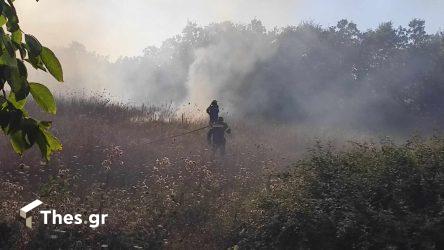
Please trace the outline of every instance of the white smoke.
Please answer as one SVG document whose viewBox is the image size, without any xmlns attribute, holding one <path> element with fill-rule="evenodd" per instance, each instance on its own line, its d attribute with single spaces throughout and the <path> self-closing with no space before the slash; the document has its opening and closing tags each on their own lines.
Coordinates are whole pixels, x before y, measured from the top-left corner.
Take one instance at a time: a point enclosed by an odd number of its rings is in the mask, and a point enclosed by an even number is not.
<svg viewBox="0 0 444 250">
<path fill-rule="evenodd" d="M 246 76 L 253 71 L 258 63 L 268 58 L 274 53 L 274 49 L 261 32 L 257 33 L 253 30 L 247 35 L 234 28 L 232 23 L 224 23 L 213 27 L 217 32 L 213 32 L 218 35 L 212 38 L 215 42 L 206 47 L 195 50 L 195 58 L 189 69 L 186 85 L 189 94 L 186 101 L 196 105 L 202 109 L 207 106 L 210 100 L 216 99 L 223 103 L 225 110 L 230 113 L 235 109 L 236 100 L 232 93 L 241 88 Z"/>
</svg>

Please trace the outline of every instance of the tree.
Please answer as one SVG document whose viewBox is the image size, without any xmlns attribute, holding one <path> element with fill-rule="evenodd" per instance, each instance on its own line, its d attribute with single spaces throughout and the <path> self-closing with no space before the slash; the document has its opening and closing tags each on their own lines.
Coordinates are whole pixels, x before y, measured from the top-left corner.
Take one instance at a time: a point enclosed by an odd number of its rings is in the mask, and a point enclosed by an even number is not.
<svg viewBox="0 0 444 250">
<path fill-rule="evenodd" d="M 425 27 L 425 21 L 423 20 L 418 19 L 414 19 L 409 23 L 409 27 L 408 31 L 410 40 L 414 46 L 419 46 L 425 43 L 429 37 L 430 36 L 426 34 Z"/>
<path fill-rule="evenodd" d="M 61 150 L 62 146 L 58 139 L 51 134 L 49 130 L 51 123 L 50 121 L 39 121 L 31 117 L 25 109 L 25 105 L 30 94 L 38 106 L 39 106 L 46 112 L 52 114 L 56 114 L 56 106 L 54 98 L 49 89 L 43 84 L 28 81 L 28 77 L 26 63 L 38 70 L 42 70 L 50 73 L 58 82 L 63 82 L 63 73 L 61 65 L 54 53 L 48 48 L 43 46 L 34 36 L 25 33 L 20 29 L 18 16 L 12 0 L 0 0 L 0 84 L 2 95 L 0 98 L 0 126 L 5 135 L 9 136 L 13 148 L 19 155 L 36 144 L 39 148 L 44 159 L 49 160 L 50 156 L 54 151 Z"/>
</svg>

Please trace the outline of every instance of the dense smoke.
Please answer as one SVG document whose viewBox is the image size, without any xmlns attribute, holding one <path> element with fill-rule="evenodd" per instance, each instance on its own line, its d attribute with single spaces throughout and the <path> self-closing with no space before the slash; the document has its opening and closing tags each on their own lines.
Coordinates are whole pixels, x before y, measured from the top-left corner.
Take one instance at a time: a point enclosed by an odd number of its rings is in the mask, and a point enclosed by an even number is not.
<svg viewBox="0 0 444 250">
<path fill-rule="evenodd" d="M 90 52 L 78 42 L 57 51 L 66 72 L 66 84 L 56 90 L 63 92 L 70 88 L 85 96 L 105 92 L 115 100 L 132 103 L 161 105 L 171 102 L 178 108 L 188 105 L 202 110 L 213 98 L 219 100 L 230 117 L 259 121 L 271 121 L 347 129 L 406 131 L 417 129 L 430 129 L 442 127 L 444 106 L 444 38 L 443 34 L 426 35 L 424 21 L 414 20 L 406 27 L 394 28 L 391 23 L 384 23 L 375 29 L 363 32 L 358 30 L 354 24 L 342 19 L 335 27 L 324 28 L 310 23 L 267 31 L 259 20 L 254 20 L 246 26 L 229 22 L 217 23 L 202 27 L 190 23 L 181 34 L 167 40 L 159 47 L 147 47 L 141 57 L 121 58 L 114 62 Z"/>
</svg>

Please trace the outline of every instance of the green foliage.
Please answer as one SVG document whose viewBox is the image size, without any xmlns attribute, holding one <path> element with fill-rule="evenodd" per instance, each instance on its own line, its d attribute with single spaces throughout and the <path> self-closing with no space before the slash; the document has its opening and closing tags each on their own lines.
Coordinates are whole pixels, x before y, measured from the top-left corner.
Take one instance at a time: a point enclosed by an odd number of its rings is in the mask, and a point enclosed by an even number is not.
<svg viewBox="0 0 444 250">
<path fill-rule="evenodd" d="M 49 89 L 45 86 L 41 84 L 37 83 L 30 83 L 30 91 L 34 99 L 39 106 L 45 111 L 49 113 L 54 114 L 56 113 L 56 104 L 53 96 Z"/>
<path fill-rule="evenodd" d="M 444 139 L 436 138 L 426 141 L 415 138 L 403 146 L 396 146 L 391 141 L 383 142 L 382 147 L 366 144 L 356 144 L 350 151 L 338 152 L 329 146 L 318 145 L 307 158 L 296 165 L 294 171 L 277 177 L 268 192 L 259 195 L 251 211 L 253 215 L 247 221 L 247 225 L 241 238 L 242 245 L 257 248 L 304 249 L 444 249 L 444 202 L 442 198 L 444 194 Z"/>
<path fill-rule="evenodd" d="M 51 122 L 43 121 L 38 121 L 30 117 L 25 108 L 27 97 L 31 94 L 36 103 L 45 111 L 51 114 L 56 114 L 56 104 L 53 96 L 47 87 L 41 84 L 37 83 L 28 82 L 28 76 L 27 69 L 24 62 L 26 62 L 36 69 L 47 71 L 59 82 L 63 82 L 63 71 L 60 63 L 52 51 L 44 46 L 32 35 L 23 33 L 19 26 L 19 20 L 12 0 L 0 0 L 0 8 L 1 12 L 0 19 L 0 86 L 3 95 L 0 99 L 0 125 L 3 132 L 9 136 L 13 148 L 17 153 L 21 154 L 26 150 L 37 144 L 44 158 L 49 161 L 51 153 L 55 151 L 61 150 L 62 147 L 58 139 L 49 132 Z M 9 95 L 6 93 L 9 89 Z"/>
<path fill-rule="evenodd" d="M 43 62 L 50 73 L 59 81 L 63 81 L 63 74 L 62 67 L 60 63 L 55 55 L 49 48 L 44 47 L 42 48 L 41 57 Z"/>
</svg>

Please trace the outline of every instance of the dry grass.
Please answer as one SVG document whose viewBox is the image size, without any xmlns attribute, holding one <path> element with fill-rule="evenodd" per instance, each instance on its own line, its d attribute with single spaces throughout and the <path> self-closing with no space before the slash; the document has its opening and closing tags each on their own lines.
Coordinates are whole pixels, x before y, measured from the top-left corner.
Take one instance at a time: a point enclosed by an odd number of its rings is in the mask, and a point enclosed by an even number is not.
<svg viewBox="0 0 444 250">
<path fill-rule="evenodd" d="M 72 99 L 59 102 L 59 113 L 54 119 L 53 132 L 63 141 L 64 149 L 53 156 L 49 163 L 42 162 L 38 152 L 34 149 L 20 157 L 15 154 L 4 137 L 0 138 L 0 249 L 96 249 L 100 248 L 123 249 L 226 249 L 236 245 L 256 248 L 287 247 L 297 244 L 303 249 L 323 245 L 341 250 L 345 243 L 354 245 L 363 243 L 361 237 L 337 238 L 338 232 L 345 237 L 360 232 L 380 232 L 379 228 L 397 224 L 396 230 L 424 236 L 414 238 L 414 244 L 439 248 L 442 231 L 437 224 L 432 227 L 434 234 L 413 228 L 425 228 L 429 217 L 440 221 L 441 199 L 430 199 L 430 206 L 436 208 L 437 213 L 429 215 L 413 208 L 415 224 L 402 216 L 384 224 L 384 207 L 375 204 L 374 218 L 358 212 L 352 215 L 362 219 L 349 224 L 349 211 L 341 207 L 352 207 L 359 201 L 368 204 L 380 200 L 366 193 L 368 186 L 385 191 L 383 182 L 400 184 L 398 197 L 423 197 L 411 191 L 410 186 L 420 186 L 432 195 L 442 197 L 442 174 L 436 175 L 435 184 L 430 185 L 414 176 L 442 173 L 442 140 L 435 139 L 435 143 L 408 144 L 398 147 L 389 140 L 381 145 L 357 142 L 370 140 L 366 135 L 357 137 L 350 132 L 316 130 L 312 127 L 298 127 L 268 124 L 247 124 L 228 120 L 233 132 L 228 138 L 227 156 L 213 155 L 207 144 L 205 130 L 174 139 L 158 140 L 206 126 L 206 121 L 183 122 L 175 117 L 171 106 L 139 108 L 110 103 L 105 99 Z M 104 213 L 109 214 L 106 224 L 94 229 L 84 225 L 45 225 L 39 220 L 31 231 L 25 227 L 17 212 L 22 206 L 37 198 L 44 202 L 43 208 L 54 209 L 61 214 L 79 214 Z M 365 246 L 398 246 L 392 235 L 366 234 Z M 301 158 L 302 153 L 316 141 L 314 135 L 321 135 L 324 140 L 342 138 L 323 147 L 318 143 L 318 149 Z M 338 207 L 336 215 L 344 214 L 344 219 L 332 224 L 322 216 L 330 217 L 331 207 Z M 330 149 L 342 144 L 351 137 L 354 141 L 344 153 L 331 153 Z M 363 230 L 343 225 L 362 225 L 362 221 L 377 221 L 363 226 L 375 230 Z M 29 109 L 43 119 L 47 118 L 31 104 Z M 388 202 L 392 204 L 404 203 L 403 199 Z M 296 165 L 288 171 L 282 171 L 297 161 Z M 318 189 L 329 194 L 319 197 Z M 318 203 L 328 205 L 319 210 Z M 360 199 L 348 199 L 355 194 Z M 344 197 L 337 201 L 330 197 Z"/>
<path fill-rule="evenodd" d="M 253 193 L 264 188 L 265 176 L 292 162 L 294 158 L 296 135 L 277 127 L 240 124 L 231 124 L 233 133 L 228 139 L 227 155 L 223 157 L 212 154 L 206 142 L 206 130 L 185 136 L 154 143 L 149 143 L 154 140 L 205 126 L 205 122 L 184 123 L 173 116 L 174 111 L 166 107 L 160 109 L 152 107 L 134 108 L 95 99 L 71 99 L 60 102 L 58 116 L 47 118 L 54 119 L 53 131 L 63 142 L 64 150 L 54 155 L 48 164 L 42 162 L 37 150 L 32 150 L 21 157 L 14 154 L 5 138 L 0 139 L 0 176 L 2 188 L 0 214 L 4 223 L 15 230 L 22 231 L 25 237 L 13 238 L 14 231 L 9 232 L 11 244 L 18 246 L 42 246 L 46 244 L 60 244 L 53 246 L 61 247 L 90 246 L 95 248 L 103 244 L 120 247 L 130 247 L 131 244 L 145 248 L 162 246 L 167 248 L 190 247 L 216 248 L 222 246 L 228 247 L 235 243 L 234 234 L 239 225 L 243 202 Z M 47 208 L 54 208 L 60 213 L 108 213 L 109 219 L 106 225 L 93 230 L 85 226 L 59 226 L 67 232 L 62 234 L 51 231 L 28 230 L 24 228 L 16 213 L 19 208 L 37 197 L 41 199 Z M 52 234 L 65 240 L 48 241 Z M 36 113 L 36 109 L 31 106 L 31 112 Z M 45 115 L 39 114 L 42 119 L 46 119 Z"/>
</svg>

